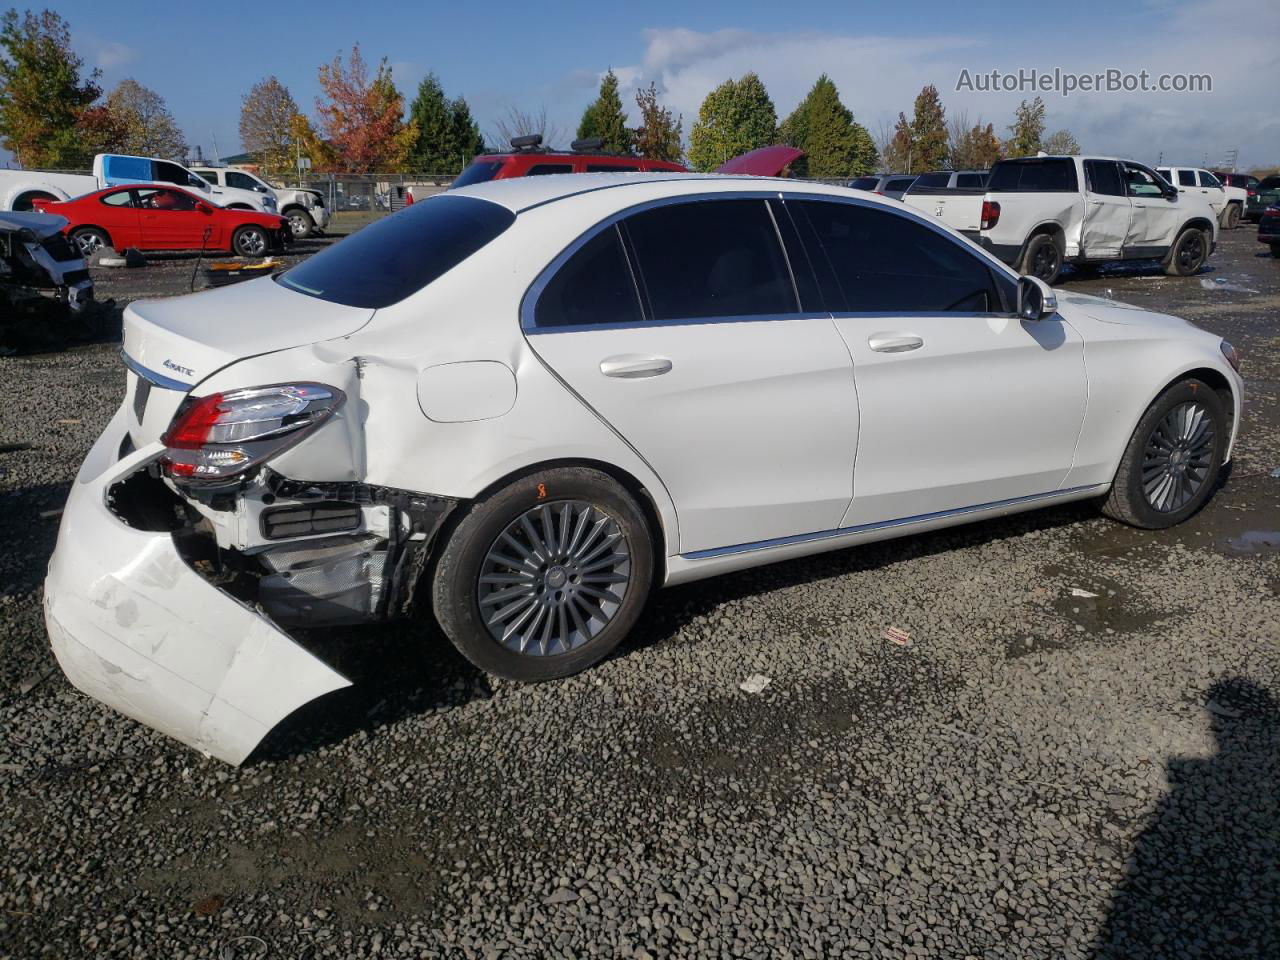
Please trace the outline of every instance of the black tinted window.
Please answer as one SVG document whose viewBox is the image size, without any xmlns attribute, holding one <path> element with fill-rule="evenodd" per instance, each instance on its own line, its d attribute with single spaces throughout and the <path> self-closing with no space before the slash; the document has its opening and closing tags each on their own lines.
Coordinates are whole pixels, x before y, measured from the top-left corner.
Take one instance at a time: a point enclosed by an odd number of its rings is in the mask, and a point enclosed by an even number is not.
<svg viewBox="0 0 1280 960">
<path fill-rule="evenodd" d="M 1259 188 L 1270 190 L 1280 186 L 1280 176 L 1270 176 L 1264 178 L 1255 185 Z"/>
<path fill-rule="evenodd" d="M 905 178 L 890 179 L 885 185 L 884 190 L 892 192 L 902 192 L 907 190 L 914 182 L 916 178 L 909 177 Z"/>
<path fill-rule="evenodd" d="M 476 161 L 466 168 L 453 182 L 450 186 L 451 189 L 488 181 L 494 178 L 503 165 L 503 160 L 493 161 Z"/>
<path fill-rule="evenodd" d="M 992 169 L 987 190 L 995 192 L 1074 192 L 1078 187 L 1074 161 L 1067 158 L 1046 158 L 998 162 Z"/>
<path fill-rule="evenodd" d="M 856 178 L 849 183 L 850 188 L 866 190 L 875 190 L 879 183 L 879 177 L 869 176 Z"/>
<path fill-rule="evenodd" d="M 1220 188 L 1222 185 L 1213 174 L 1203 171 L 1198 171 L 1198 177 L 1199 185 L 1203 187 L 1216 188 Z"/>
<path fill-rule="evenodd" d="M 922 175 L 916 179 L 912 185 L 912 189 L 916 189 L 924 187 L 945 187 L 949 185 L 951 174 L 944 172 L 930 173 Z"/>
<path fill-rule="evenodd" d="M 1196 182 L 1195 176 L 1195 172 L 1190 170 L 1178 170 L 1178 182 L 1180 186 L 1195 186 Z"/>
<path fill-rule="evenodd" d="M 1120 173 L 1118 165 L 1113 161 L 1101 160 L 1086 160 L 1085 165 L 1086 176 L 1088 183 L 1088 189 L 1095 194 L 1114 196 L 1124 196 L 1126 192 Z"/>
<path fill-rule="evenodd" d="M 630 216 L 625 224 L 652 317 L 657 320 L 730 316 L 768 315 L 794 312 L 798 309 L 790 276 L 766 202 L 760 199 L 735 199 L 684 203 L 659 207 Z"/>
<path fill-rule="evenodd" d="M 986 174 L 972 173 L 970 174 L 958 174 L 956 186 L 962 189 L 983 188 L 986 184 Z"/>
<path fill-rule="evenodd" d="M 573 172 L 573 167 L 571 163 L 557 164 L 546 163 L 534 165 L 528 170 L 527 175 L 532 176 L 560 174 L 567 174 Z"/>
<path fill-rule="evenodd" d="M 984 312 L 1004 309 L 996 296 L 992 274 L 985 263 L 963 246 L 908 216 L 854 204 L 801 200 L 787 205 L 799 211 L 798 216 L 806 217 L 820 248 L 837 280 L 842 301 L 832 305 L 833 310 L 847 312 Z"/>
<path fill-rule="evenodd" d="M 355 307 L 378 308 L 394 304 L 432 282 L 504 232 L 515 221 L 515 215 L 505 207 L 472 197 L 440 195 L 415 204 L 370 225 L 291 268 L 277 278 L 282 284 L 305 294 Z"/>
<path fill-rule="evenodd" d="M 623 249 L 618 228 L 612 225 L 590 240 L 565 262 L 544 289 L 537 301 L 535 323 L 539 327 L 620 323 L 639 323 L 642 319 L 637 291 Z"/>
</svg>

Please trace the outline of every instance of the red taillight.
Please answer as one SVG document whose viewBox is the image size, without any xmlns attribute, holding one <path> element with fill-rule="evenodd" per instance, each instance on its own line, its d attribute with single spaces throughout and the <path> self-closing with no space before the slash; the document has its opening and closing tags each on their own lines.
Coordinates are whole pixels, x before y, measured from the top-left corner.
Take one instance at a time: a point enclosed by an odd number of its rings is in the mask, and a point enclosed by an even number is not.
<svg viewBox="0 0 1280 960">
<path fill-rule="evenodd" d="M 986 230 L 994 227 L 999 221 L 1001 209 L 998 202 L 984 200 L 981 209 L 981 229 Z"/>
<path fill-rule="evenodd" d="M 1247 196 L 1256 196 L 1256 191 L 1250 186 L 1247 190 Z"/>
<path fill-rule="evenodd" d="M 198 401 L 178 417 L 162 438 L 162 442 L 170 449 L 198 449 L 207 443 L 213 426 L 217 423 L 221 412 L 217 406 L 223 401 L 223 393 L 215 393 Z"/>
<path fill-rule="evenodd" d="M 227 391 L 196 399 L 179 413 L 162 439 L 166 449 L 159 462 L 168 476 L 179 479 L 218 481 L 235 478 L 294 444 L 327 420 L 346 399 L 341 390 L 318 383 L 295 383 Z"/>
</svg>

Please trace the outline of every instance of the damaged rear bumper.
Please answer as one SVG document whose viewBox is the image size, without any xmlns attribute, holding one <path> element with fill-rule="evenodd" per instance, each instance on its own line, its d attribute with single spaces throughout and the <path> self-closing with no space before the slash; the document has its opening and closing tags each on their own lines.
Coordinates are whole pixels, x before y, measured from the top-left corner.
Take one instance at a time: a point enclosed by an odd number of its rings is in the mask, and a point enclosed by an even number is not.
<svg viewBox="0 0 1280 960">
<path fill-rule="evenodd" d="M 248 604 L 234 598 L 197 573 L 181 555 L 172 533 L 138 529 L 126 523 L 108 507 L 109 490 L 158 455 L 158 445 L 118 457 L 126 438 L 126 414 L 122 408 L 89 453 L 68 498 L 45 587 L 45 615 L 53 651 L 68 678 L 80 690 L 127 715 L 205 753 L 232 764 L 241 764 L 271 728 L 300 706 L 324 694 L 349 685 L 349 681 L 306 650 Z"/>
</svg>

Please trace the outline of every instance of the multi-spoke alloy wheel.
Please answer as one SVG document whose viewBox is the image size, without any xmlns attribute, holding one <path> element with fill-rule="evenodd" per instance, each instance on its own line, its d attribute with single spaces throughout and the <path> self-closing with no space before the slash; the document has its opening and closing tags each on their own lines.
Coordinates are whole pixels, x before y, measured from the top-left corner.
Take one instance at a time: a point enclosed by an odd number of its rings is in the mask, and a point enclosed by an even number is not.
<svg viewBox="0 0 1280 960">
<path fill-rule="evenodd" d="M 460 652 L 482 670 L 515 680 L 544 680 L 569 676 L 607 657 L 634 625 L 647 598 L 654 571 L 654 544 L 649 521 L 634 496 L 614 478 L 590 466 L 552 467 L 515 480 L 462 509 L 455 526 L 443 536 L 432 576 L 432 605 L 436 620 Z"/>
<path fill-rule="evenodd" d="M 1120 463 L 1103 509 L 1109 516 L 1131 525 L 1149 529 L 1165 528 L 1186 520 L 1205 504 L 1217 486 L 1230 434 L 1228 406 L 1233 398 L 1198 379 L 1187 379 L 1171 386 L 1151 404 L 1135 428 Z"/>
<path fill-rule="evenodd" d="M 606 627 L 623 603 L 630 579 L 631 553 L 617 521 L 588 502 L 564 501 L 536 506 L 510 523 L 489 548 L 478 579 L 477 594 L 482 618 L 491 635 L 509 649 L 524 655 L 543 656 L 567 653 L 584 644 Z"/>
<path fill-rule="evenodd" d="M 1161 419 L 1149 437 L 1144 453 L 1142 472 L 1142 483 L 1147 502 L 1155 509 L 1164 513 L 1176 511 L 1192 500 L 1202 489 L 1211 471 L 1216 437 L 1214 423 L 1203 406 L 1193 401 L 1176 406 Z"/>
</svg>

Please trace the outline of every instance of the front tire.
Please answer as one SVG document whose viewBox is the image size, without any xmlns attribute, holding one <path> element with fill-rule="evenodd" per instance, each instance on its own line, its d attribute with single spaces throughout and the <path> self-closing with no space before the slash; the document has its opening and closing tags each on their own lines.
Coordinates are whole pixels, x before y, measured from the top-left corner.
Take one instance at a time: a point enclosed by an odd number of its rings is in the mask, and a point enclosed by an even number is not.
<svg viewBox="0 0 1280 960">
<path fill-rule="evenodd" d="M 286 214 L 294 239 L 303 239 L 311 235 L 315 230 L 315 223 L 311 216 L 304 210 L 300 208 L 295 208 L 288 211 Z"/>
<path fill-rule="evenodd" d="M 1166 274 L 1172 276 L 1192 276 L 1200 270 L 1208 256 L 1208 245 L 1204 231 L 1196 228 L 1188 228 L 1178 236 L 1165 265 Z"/>
<path fill-rule="evenodd" d="M 653 541 L 645 515 L 630 495 L 608 475 L 590 468 L 568 467 L 543 471 L 520 479 L 474 504 L 454 529 L 439 556 L 431 585 L 435 616 L 447 636 L 471 663 L 490 673 L 513 680 L 536 681 L 567 677 L 601 661 L 618 646 L 633 626 L 647 598 L 653 575 Z"/>
<path fill-rule="evenodd" d="M 246 225 L 237 229 L 233 235 L 232 244 L 233 251 L 236 255 L 244 257 L 260 257 L 266 254 L 269 244 L 267 234 L 262 228 L 255 225 Z"/>
<path fill-rule="evenodd" d="M 1056 282 L 1061 271 L 1063 260 L 1062 251 L 1054 238 L 1046 233 L 1031 238 L 1023 258 L 1022 272 L 1035 277 L 1051 285 Z"/>
<path fill-rule="evenodd" d="M 1242 215 L 1242 211 L 1241 206 L 1237 203 L 1230 203 L 1224 216 L 1223 225 L 1228 230 L 1236 229 L 1240 223 Z"/>
<path fill-rule="evenodd" d="M 1227 415 L 1222 399 L 1208 384 L 1196 379 L 1186 379 L 1169 388 L 1147 409 L 1132 435 L 1103 508 L 1105 514 L 1115 520 L 1143 529 L 1163 529 L 1184 521 L 1202 508 L 1214 491 L 1220 473 L 1228 439 Z"/>
</svg>

